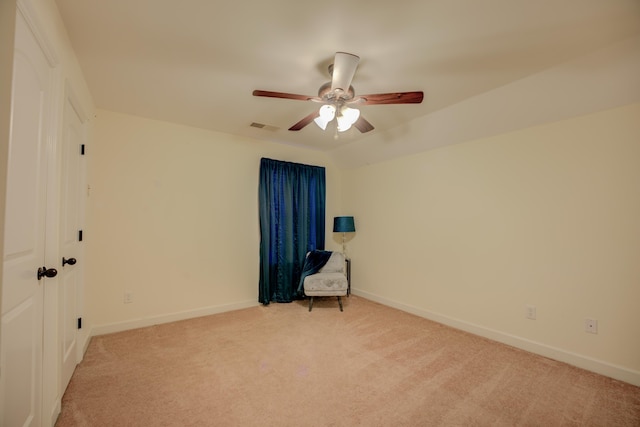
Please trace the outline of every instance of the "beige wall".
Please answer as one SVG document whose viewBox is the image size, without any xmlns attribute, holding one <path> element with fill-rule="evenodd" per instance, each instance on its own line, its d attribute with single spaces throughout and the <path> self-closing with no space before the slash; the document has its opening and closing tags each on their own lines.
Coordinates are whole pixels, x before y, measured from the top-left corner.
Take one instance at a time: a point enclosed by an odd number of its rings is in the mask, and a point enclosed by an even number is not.
<svg viewBox="0 0 640 427">
<path fill-rule="evenodd" d="M 340 173 L 324 153 L 306 150 L 99 110 L 94 125 L 94 139 L 88 151 L 91 194 L 89 198 L 87 241 L 87 310 L 99 332 L 151 323 L 153 319 L 170 320 L 173 313 L 180 317 L 257 304 L 259 251 L 258 184 L 260 157 L 266 157 L 327 167 L 327 247 L 339 247 L 331 230 L 333 215 L 338 214 L 341 195 Z M 123 304 L 124 291 L 133 292 L 133 303 Z"/>
<path fill-rule="evenodd" d="M 625 107 L 434 150 L 345 172 L 343 184 L 345 210 L 357 216 L 357 233 L 349 244 L 353 260 L 353 287 L 362 294 L 399 307 L 523 347 L 528 343 L 552 356 L 557 350 L 570 360 L 570 354 L 626 369 L 637 382 L 640 376 L 640 341 L 637 328 L 640 324 L 640 124 L 640 103 Z M 599 320 L 598 335 L 585 333 L 583 322 L 588 316 Z M 525 319 L 525 305 L 537 306 L 537 320 Z"/>
</svg>

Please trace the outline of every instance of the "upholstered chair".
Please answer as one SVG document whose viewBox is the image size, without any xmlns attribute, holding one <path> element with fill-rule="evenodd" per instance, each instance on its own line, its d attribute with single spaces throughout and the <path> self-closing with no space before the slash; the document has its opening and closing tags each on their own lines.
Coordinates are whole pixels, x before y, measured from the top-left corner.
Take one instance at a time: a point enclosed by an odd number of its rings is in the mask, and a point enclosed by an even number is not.
<svg viewBox="0 0 640 427">
<path fill-rule="evenodd" d="M 341 297 L 347 295 L 348 284 L 345 272 L 345 259 L 343 253 L 333 251 L 327 262 L 317 273 L 308 275 L 303 280 L 304 290 L 304 294 L 309 297 L 309 311 L 312 310 L 314 297 L 319 296 L 317 297 L 337 296 L 341 312 L 343 308 Z"/>
</svg>

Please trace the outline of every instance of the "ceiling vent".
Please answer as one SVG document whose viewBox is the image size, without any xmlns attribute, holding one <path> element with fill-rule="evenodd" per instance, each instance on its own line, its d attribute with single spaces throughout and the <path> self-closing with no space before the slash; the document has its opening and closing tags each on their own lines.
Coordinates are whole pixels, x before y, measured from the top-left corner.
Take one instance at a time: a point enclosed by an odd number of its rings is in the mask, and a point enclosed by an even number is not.
<svg viewBox="0 0 640 427">
<path fill-rule="evenodd" d="M 275 126 L 272 126 L 260 123 L 254 122 L 253 121 L 250 125 L 250 127 L 272 131 L 276 131 L 279 129 Z"/>
</svg>

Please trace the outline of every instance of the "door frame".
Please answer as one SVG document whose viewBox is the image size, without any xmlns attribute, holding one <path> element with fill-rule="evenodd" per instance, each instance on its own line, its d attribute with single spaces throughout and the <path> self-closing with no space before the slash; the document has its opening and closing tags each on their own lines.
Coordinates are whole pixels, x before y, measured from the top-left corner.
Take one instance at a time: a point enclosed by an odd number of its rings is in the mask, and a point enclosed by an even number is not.
<svg viewBox="0 0 640 427">
<path fill-rule="evenodd" d="M 5 129 L 0 134 L 0 170 L 7 170 L 8 164 L 8 152 L 10 137 L 10 128 L 11 116 L 13 61 L 16 9 L 16 0 L 8 0 L 6 1 L 0 1 L 0 129 Z M 6 174 L 0 174 L 0 242 L 4 242 L 6 186 Z M 0 261 L 0 307 L 2 302 L 2 291 L 3 263 Z M 4 245 L 0 245 L 0 260 L 4 260 Z M 0 347 L 2 344 L 2 337 L 0 332 Z"/>
</svg>

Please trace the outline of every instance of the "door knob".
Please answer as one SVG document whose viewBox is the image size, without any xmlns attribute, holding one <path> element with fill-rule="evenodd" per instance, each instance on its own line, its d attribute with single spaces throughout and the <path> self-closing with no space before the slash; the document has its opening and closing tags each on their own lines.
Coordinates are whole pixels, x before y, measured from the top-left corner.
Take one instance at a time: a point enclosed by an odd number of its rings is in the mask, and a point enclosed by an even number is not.
<svg viewBox="0 0 640 427">
<path fill-rule="evenodd" d="M 40 281 L 42 277 L 46 277 L 51 278 L 55 277 L 58 273 L 56 269 L 52 268 L 48 269 L 44 266 L 39 268 L 37 272 L 37 277 Z"/>
<path fill-rule="evenodd" d="M 77 261 L 75 258 L 71 258 L 67 259 L 63 257 L 62 260 L 62 264 L 63 268 L 66 264 L 72 265 L 75 265 Z"/>
</svg>

